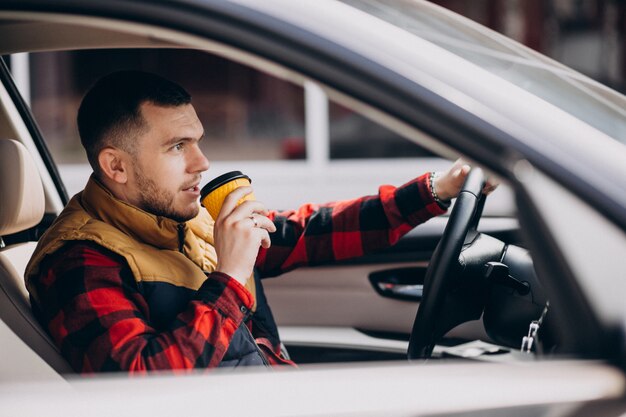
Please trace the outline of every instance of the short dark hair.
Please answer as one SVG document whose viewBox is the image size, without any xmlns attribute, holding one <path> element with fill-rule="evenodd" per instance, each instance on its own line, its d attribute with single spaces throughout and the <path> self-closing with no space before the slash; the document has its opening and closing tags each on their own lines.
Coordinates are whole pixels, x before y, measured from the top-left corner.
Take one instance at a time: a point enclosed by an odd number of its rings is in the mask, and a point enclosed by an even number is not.
<svg viewBox="0 0 626 417">
<path fill-rule="evenodd" d="M 146 102 L 168 107 L 185 105 L 191 103 L 191 95 L 179 85 L 155 74 L 139 71 L 120 71 L 109 74 L 98 80 L 85 95 L 78 110 L 77 123 L 82 145 L 86 151 L 88 160 L 96 175 L 100 176 L 101 172 L 98 161 L 98 156 L 101 150 L 109 146 L 115 147 L 131 153 L 135 152 L 136 137 L 145 126 L 145 121 L 141 115 L 140 106 Z"/>
</svg>

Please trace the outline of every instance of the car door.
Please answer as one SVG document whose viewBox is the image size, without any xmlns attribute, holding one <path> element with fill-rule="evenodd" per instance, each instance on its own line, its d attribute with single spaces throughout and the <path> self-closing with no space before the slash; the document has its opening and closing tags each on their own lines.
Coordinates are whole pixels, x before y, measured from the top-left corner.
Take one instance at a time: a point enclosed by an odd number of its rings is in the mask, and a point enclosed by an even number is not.
<svg viewBox="0 0 626 417">
<path fill-rule="evenodd" d="M 419 304 L 423 282 L 429 259 L 445 226 L 446 220 L 445 216 L 431 220 L 412 231 L 395 246 L 380 253 L 336 264 L 295 270 L 276 278 L 264 280 L 265 289 L 285 341 L 298 362 L 403 358 L 407 338 Z M 377 193 L 379 185 L 387 184 L 400 185 L 425 172 L 446 170 L 452 162 L 436 156 L 422 146 L 344 106 L 337 100 L 328 98 L 332 91 L 309 79 L 300 86 L 271 78 L 270 83 L 283 89 L 298 89 L 304 110 L 304 121 L 300 141 L 305 146 L 304 158 L 294 161 L 238 158 L 242 153 L 234 141 L 232 154 L 227 153 L 213 159 L 215 147 L 207 147 L 206 153 L 213 165 L 203 182 L 230 169 L 242 170 L 252 178 L 256 194 L 271 209 L 297 208 L 302 203 L 335 201 Z M 104 53 L 91 49 L 71 53 L 54 51 L 31 55 L 32 105 L 34 116 L 23 106 L 24 121 L 37 133 L 37 120 L 44 133 L 33 135 L 46 155 L 49 148 L 60 169 L 49 169 L 57 184 L 67 184 L 70 195 L 80 190 L 91 171 L 84 158 L 74 159 L 73 155 L 81 152 L 74 124 L 74 116 L 81 96 L 91 79 L 116 68 L 111 61 L 168 74 L 168 62 L 178 62 L 181 56 L 191 60 L 193 70 L 185 69 L 185 76 L 190 80 L 199 79 L 218 61 L 226 78 L 229 72 L 241 72 L 238 83 L 251 83 L 269 78 L 255 69 L 203 52 L 174 51 L 155 48 L 140 51 L 117 48 Z M 511 243 L 519 243 L 512 193 L 502 186 L 488 201 L 480 229 Z M 253 112 L 255 108 L 242 102 L 242 96 L 231 90 L 205 95 L 203 89 L 195 83 L 186 81 L 199 91 L 196 100 L 199 114 L 210 133 L 216 116 L 204 110 L 218 100 L 223 107 L 245 108 L 232 113 Z M 486 338 L 479 322 L 455 330 L 450 336 L 465 339 Z M 263 136 L 254 129 L 264 129 L 266 124 L 236 119 L 232 128 L 240 136 L 243 123 L 251 139 Z M 74 82 L 79 85 L 65 91 L 61 89 L 53 96 L 41 91 L 50 86 Z M 94 69 L 80 64 L 88 59 L 92 62 L 108 62 L 109 67 Z M 128 55 L 132 52 L 142 57 L 138 64 Z M 294 106 L 288 101 L 276 107 Z M 342 115 L 339 122 L 332 118 L 338 113 Z M 74 142 L 71 148 L 67 139 L 72 137 Z"/>
<path fill-rule="evenodd" d="M 430 258 L 440 238 L 447 221 L 447 216 L 432 219 L 417 227 L 402 238 L 398 244 L 381 252 L 329 265 L 298 268 L 279 277 L 266 279 L 263 283 L 283 338 L 289 349 L 299 362 L 355 360 L 405 358 L 407 340 L 421 298 L 423 285 Z M 323 173 L 317 173 L 318 181 L 323 182 L 330 188 L 341 188 L 345 198 L 377 193 L 378 186 L 384 184 L 400 185 L 423 172 L 446 169 L 452 162 L 429 156 L 407 160 L 381 159 L 355 162 L 331 161 Z M 512 194 L 508 188 L 503 187 L 490 197 L 479 229 L 508 243 L 520 243 L 518 225 L 512 205 Z M 487 339 L 480 321 L 475 321 L 461 326 L 450 333 L 448 338 L 466 340 Z M 320 201 L 335 201 L 342 198 L 334 194 Z"/>
</svg>

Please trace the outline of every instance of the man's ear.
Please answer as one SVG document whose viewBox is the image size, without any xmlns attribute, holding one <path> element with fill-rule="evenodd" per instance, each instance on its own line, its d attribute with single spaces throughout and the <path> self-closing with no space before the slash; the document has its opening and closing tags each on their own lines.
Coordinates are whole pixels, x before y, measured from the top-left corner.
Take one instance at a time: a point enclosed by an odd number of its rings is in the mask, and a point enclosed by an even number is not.
<svg viewBox="0 0 626 417">
<path fill-rule="evenodd" d="M 115 148 L 108 147 L 101 150 L 98 156 L 99 165 L 103 176 L 117 183 L 122 184 L 126 183 L 128 180 L 128 169 L 124 152 Z"/>
</svg>

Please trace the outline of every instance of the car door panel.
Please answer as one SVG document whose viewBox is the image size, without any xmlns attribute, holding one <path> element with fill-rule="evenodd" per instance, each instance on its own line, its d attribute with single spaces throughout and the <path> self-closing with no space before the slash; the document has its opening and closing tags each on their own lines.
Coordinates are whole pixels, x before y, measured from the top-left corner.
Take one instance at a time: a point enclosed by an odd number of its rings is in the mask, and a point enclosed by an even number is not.
<svg viewBox="0 0 626 417">
<path fill-rule="evenodd" d="M 430 257 L 446 225 L 447 216 L 432 219 L 414 229 L 402 238 L 398 244 L 379 253 L 332 265 L 297 269 L 276 278 L 267 279 L 263 281 L 267 297 L 280 327 L 288 329 L 287 334 L 292 334 L 294 328 L 309 327 L 344 328 L 345 332 L 356 329 L 392 338 L 401 338 L 410 332 L 419 303 L 416 297 L 406 296 L 405 289 L 418 290 L 423 281 Z M 518 222 L 512 218 L 486 218 L 481 219 L 479 230 L 509 243 L 519 244 Z M 452 338 L 489 340 L 480 321 L 472 321 L 464 324 L 452 330 L 447 336 Z M 337 347 L 332 342 L 321 347 L 319 340 L 310 340 L 310 346 L 318 346 L 318 354 L 332 358 Z M 400 284 L 400 293 L 397 297 L 390 293 L 394 284 Z M 300 348 L 303 344 L 301 339 L 294 341 L 286 339 L 285 344 L 296 343 Z M 369 346 L 373 350 L 378 350 L 378 346 Z"/>
</svg>

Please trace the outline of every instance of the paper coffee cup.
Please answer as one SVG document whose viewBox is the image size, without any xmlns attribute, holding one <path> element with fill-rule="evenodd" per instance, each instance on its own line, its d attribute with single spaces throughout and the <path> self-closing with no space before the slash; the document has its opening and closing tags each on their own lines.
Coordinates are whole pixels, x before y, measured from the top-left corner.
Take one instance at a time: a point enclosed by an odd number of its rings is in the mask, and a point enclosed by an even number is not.
<svg viewBox="0 0 626 417">
<path fill-rule="evenodd" d="M 242 186 L 249 186 L 251 182 L 250 178 L 239 171 L 231 171 L 215 178 L 205 185 L 201 190 L 201 196 L 200 200 L 202 205 L 206 208 L 213 219 L 217 219 L 225 198 L 232 191 Z M 237 204 L 241 204 L 244 200 L 254 200 L 256 196 L 252 193 L 239 200 Z"/>
</svg>

